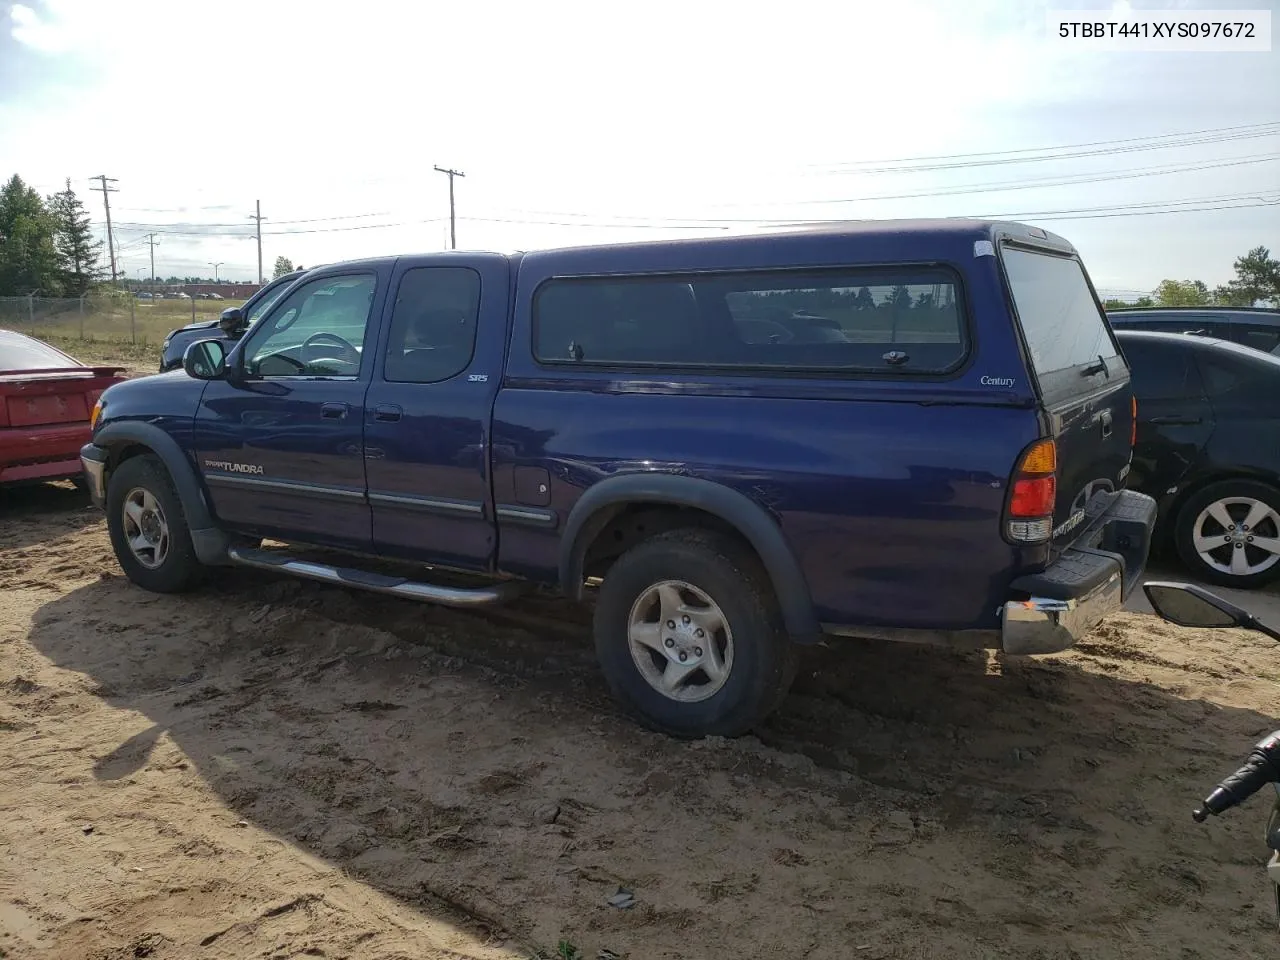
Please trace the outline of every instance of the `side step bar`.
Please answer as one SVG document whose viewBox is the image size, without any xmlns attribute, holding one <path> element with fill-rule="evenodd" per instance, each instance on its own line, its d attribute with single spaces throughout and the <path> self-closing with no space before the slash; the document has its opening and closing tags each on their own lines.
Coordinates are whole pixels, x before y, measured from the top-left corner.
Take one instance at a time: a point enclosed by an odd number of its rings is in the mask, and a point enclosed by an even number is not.
<svg viewBox="0 0 1280 960">
<path fill-rule="evenodd" d="M 238 565 L 284 573 L 307 579 L 453 607 L 465 608 L 495 605 L 514 599 L 523 589 L 522 584 L 511 582 L 476 588 L 447 587 L 412 581 L 408 579 L 296 559 L 271 551 L 241 547 L 230 547 L 227 552 L 228 559 Z"/>
</svg>

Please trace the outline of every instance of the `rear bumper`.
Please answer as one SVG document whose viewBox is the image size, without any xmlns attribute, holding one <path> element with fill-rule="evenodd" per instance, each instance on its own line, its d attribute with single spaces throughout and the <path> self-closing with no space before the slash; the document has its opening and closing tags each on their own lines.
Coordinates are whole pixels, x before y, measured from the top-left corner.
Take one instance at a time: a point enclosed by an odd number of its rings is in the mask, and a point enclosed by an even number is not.
<svg viewBox="0 0 1280 960">
<path fill-rule="evenodd" d="M 100 509 L 105 506 L 105 474 L 108 458 L 108 451 L 93 443 L 83 445 L 80 451 L 80 464 L 82 473 L 87 485 L 90 496 L 94 506 Z"/>
<path fill-rule="evenodd" d="M 0 484 L 75 478 L 81 473 L 77 452 L 89 434 L 88 423 L 77 423 L 31 427 L 7 427 L 0 430 Z"/>
<path fill-rule="evenodd" d="M 1004 603 L 1001 613 L 1001 649 L 1008 654 L 1042 654 L 1064 651 L 1095 628 L 1101 620 L 1121 607 L 1139 581 L 1148 558 L 1157 511 L 1155 500 L 1145 495 L 1127 490 L 1120 492 L 1071 547 L 1043 572 L 1015 579 L 1009 588 L 1019 596 Z"/>
</svg>

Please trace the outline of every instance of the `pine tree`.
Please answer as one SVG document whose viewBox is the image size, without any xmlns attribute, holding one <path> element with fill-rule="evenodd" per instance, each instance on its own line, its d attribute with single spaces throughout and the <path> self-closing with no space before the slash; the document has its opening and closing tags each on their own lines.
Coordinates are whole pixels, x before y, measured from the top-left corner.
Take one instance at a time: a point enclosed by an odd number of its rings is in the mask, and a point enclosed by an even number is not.
<svg viewBox="0 0 1280 960">
<path fill-rule="evenodd" d="M 58 253 L 55 246 L 53 221 L 39 194 L 15 174 L 0 189 L 0 296 L 23 296 L 38 292 L 40 296 L 55 297 L 62 294 L 62 286 Z"/>
<path fill-rule="evenodd" d="M 48 198 L 48 206 L 53 220 L 55 233 L 54 238 L 62 272 L 64 295 L 81 297 L 95 283 L 104 278 L 101 262 L 102 242 L 94 238 L 90 224 L 90 216 L 73 190 L 68 179 L 65 190 Z"/>
<path fill-rule="evenodd" d="M 1280 302 L 1280 260 L 1271 258 L 1269 250 L 1262 245 L 1251 250 L 1234 262 L 1236 277 L 1215 291 L 1214 303 L 1236 306 L 1253 306 L 1255 302 L 1271 300 Z"/>
</svg>

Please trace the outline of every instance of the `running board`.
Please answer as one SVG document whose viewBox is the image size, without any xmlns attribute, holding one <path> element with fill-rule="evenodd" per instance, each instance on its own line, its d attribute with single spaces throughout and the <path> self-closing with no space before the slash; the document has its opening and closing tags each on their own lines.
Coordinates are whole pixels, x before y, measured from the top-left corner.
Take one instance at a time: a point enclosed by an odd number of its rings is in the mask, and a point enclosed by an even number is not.
<svg viewBox="0 0 1280 960">
<path fill-rule="evenodd" d="M 509 582 L 476 588 L 447 587 L 412 581 L 408 579 L 296 559 L 276 552 L 242 547 L 230 547 L 227 552 L 228 559 L 238 565 L 284 573 L 307 579 L 452 607 L 467 608 L 500 604 L 515 598 L 524 589 L 522 584 Z"/>
</svg>

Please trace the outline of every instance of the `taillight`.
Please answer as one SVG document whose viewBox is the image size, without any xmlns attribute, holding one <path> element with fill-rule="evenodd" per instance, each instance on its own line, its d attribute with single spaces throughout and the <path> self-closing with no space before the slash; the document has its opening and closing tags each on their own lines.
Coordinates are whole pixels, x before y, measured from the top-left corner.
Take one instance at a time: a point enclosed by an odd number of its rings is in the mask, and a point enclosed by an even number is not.
<svg viewBox="0 0 1280 960">
<path fill-rule="evenodd" d="M 1011 490 L 1005 523 L 1007 535 L 1011 541 L 1029 543 L 1046 541 L 1050 538 L 1056 497 L 1056 444 L 1052 439 L 1036 441 L 1021 454 L 1011 477 Z"/>
<path fill-rule="evenodd" d="M 1137 425 L 1138 421 L 1136 396 L 1131 396 L 1131 437 L 1130 444 L 1131 448 L 1136 446 L 1137 434 Z"/>
</svg>

